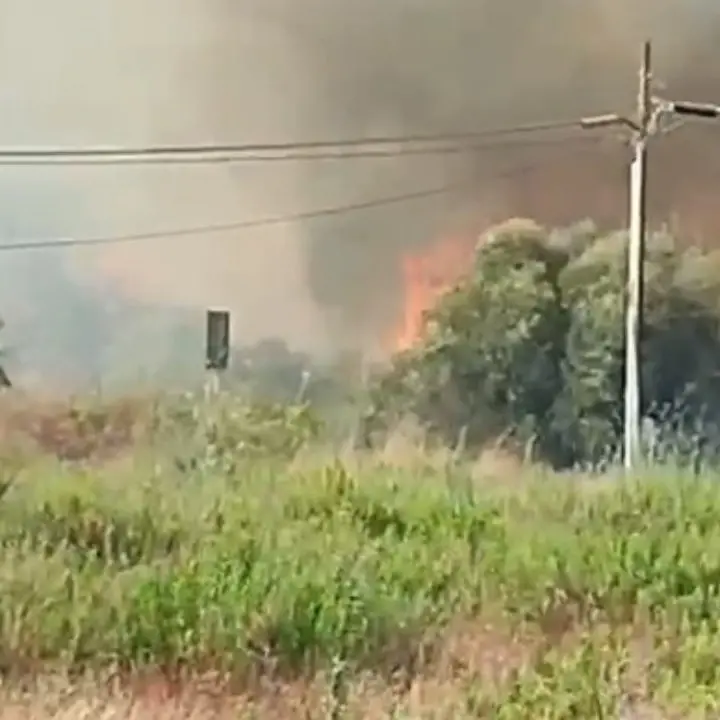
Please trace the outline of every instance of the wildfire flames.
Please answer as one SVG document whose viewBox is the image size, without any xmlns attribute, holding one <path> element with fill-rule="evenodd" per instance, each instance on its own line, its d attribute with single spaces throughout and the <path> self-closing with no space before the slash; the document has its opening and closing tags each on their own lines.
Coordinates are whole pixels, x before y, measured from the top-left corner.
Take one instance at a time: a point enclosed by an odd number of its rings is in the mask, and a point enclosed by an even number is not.
<svg viewBox="0 0 720 720">
<path fill-rule="evenodd" d="M 391 347 L 394 352 L 406 350 L 413 346 L 422 336 L 425 314 L 432 309 L 442 295 L 453 287 L 468 271 L 471 264 L 474 251 L 474 242 L 464 237 L 454 237 L 450 236 L 438 241 L 421 253 L 406 254 L 401 260 L 401 270 L 403 289 L 403 301 L 400 319 L 391 334 Z"/>
</svg>

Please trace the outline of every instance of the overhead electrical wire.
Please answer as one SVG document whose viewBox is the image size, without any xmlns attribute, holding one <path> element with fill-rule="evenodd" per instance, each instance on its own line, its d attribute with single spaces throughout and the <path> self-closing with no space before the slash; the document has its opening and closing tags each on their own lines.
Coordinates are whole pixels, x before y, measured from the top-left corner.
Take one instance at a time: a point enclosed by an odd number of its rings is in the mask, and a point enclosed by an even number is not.
<svg viewBox="0 0 720 720">
<path fill-rule="evenodd" d="M 235 160 L 249 155 L 284 153 L 280 159 L 291 159 L 288 154 L 301 154 L 297 159 L 316 159 L 309 151 L 325 152 L 355 149 L 354 157 L 363 152 L 378 152 L 379 148 L 394 146 L 393 151 L 387 150 L 388 154 L 401 152 L 405 145 L 414 145 L 452 143 L 457 152 L 482 140 L 493 140 L 525 134 L 575 128 L 581 129 L 580 120 L 559 121 L 467 132 L 389 136 L 375 136 L 327 141 L 284 142 L 280 143 L 168 145 L 128 147 L 96 147 L 0 148 L 0 164 L 26 162 L 95 160 L 140 159 L 147 161 L 152 158 L 194 158 L 200 156 L 205 162 L 214 156 L 231 157 Z M 442 148 L 427 148 L 427 152 L 436 152 Z M 425 148 L 414 148 L 416 153 Z"/>
<path fill-rule="evenodd" d="M 113 245 L 209 234 L 217 234 L 241 230 L 254 229 L 308 221 L 394 205 L 447 194 L 476 187 L 482 180 L 476 176 L 472 176 L 463 180 L 434 187 L 390 196 L 384 196 L 363 201 L 253 219 L 144 232 L 77 238 L 58 237 L 53 239 L 16 241 L 0 244 L 0 252 L 15 251 L 26 251 Z M 536 162 L 508 168 L 498 173 L 492 173 L 492 178 L 497 180 L 523 174 L 540 167 L 541 163 Z"/>
<path fill-rule="evenodd" d="M 155 154 L 148 156 L 118 154 L 114 156 L 11 157 L 7 159 L 0 153 L 0 167 L 33 166 L 53 167 L 80 166 L 115 166 L 200 165 L 309 161 L 327 161 L 368 158 L 394 158 L 398 157 L 460 155 L 502 148 L 518 148 L 561 145 L 571 142 L 596 142 L 599 136 L 573 135 L 556 138 L 536 138 L 532 140 L 481 142 L 414 147 L 385 148 L 350 150 L 286 152 L 279 154 L 251 154 L 165 155 Z"/>
<path fill-rule="evenodd" d="M 62 238 L 32 241 L 23 241 L 0 244 L 0 252 L 11 251 L 121 244 L 185 236 L 192 236 L 210 233 L 214 234 L 246 229 L 254 229 L 278 225 L 289 224 L 397 204 L 448 193 L 478 184 L 476 182 L 465 181 L 402 194 L 381 197 L 365 201 L 321 208 L 314 210 L 265 217 L 247 220 L 137 233 L 79 238 Z"/>
</svg>

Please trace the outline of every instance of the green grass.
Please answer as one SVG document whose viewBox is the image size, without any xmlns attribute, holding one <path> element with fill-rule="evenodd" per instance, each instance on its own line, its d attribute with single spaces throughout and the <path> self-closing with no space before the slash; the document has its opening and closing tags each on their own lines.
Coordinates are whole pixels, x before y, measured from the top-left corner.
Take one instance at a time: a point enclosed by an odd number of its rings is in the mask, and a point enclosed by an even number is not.
<svg viewBox="0 0 720 720">
<path fill-rule="evenodd" d="M 111 668 L 219 669 L 243 676 L 255 671 L 302 675 L 338 666 L 353 677 L 364 668 L 388 676 L 402 668 L 430 666 L 457 622 L 492 622 L 506 637 L 535 637 L 529 663 L 492 686 L 470 675 L 463 695 L 469 717 L 609 717 L 632 695 L 690 710 L 709 710 L 720 694 L 720 483 L 713 477 L 697 479 L 667 472 L 629 483 L 542 476 L 504 484 L 474 483 L 465 468 L 399 467 L 376 462 L 289 470 L 259 460 L 238 464 L 231 475 L 138 462 L 82 472 L 51 463 L 26 466 L 0 501 L 0 669 L 12 673 Z"/>
</svg>

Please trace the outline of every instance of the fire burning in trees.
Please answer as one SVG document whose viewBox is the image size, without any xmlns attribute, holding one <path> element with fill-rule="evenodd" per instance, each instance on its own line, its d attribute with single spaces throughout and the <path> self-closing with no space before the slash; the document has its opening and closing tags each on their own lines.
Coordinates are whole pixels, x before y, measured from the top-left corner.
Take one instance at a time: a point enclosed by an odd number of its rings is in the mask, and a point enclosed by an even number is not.
<svg viewBox="0 0 720 720">
<path fill-rule="evenodd" d="M 402 308 L 399 321 L 392 331 L 390 338 L 391 349 L 395 352 L 406 350 L 413 346 L 422 335 L 425 314 L 432 309 L 442 295 L 453 287 L 470 269 L 474 252 L 475 242 L 470 238 L 449 236 L 438 241 L 422 252 L 405 255 L 401 260 L 401 272 L 403 288 Z"/>
</svg>

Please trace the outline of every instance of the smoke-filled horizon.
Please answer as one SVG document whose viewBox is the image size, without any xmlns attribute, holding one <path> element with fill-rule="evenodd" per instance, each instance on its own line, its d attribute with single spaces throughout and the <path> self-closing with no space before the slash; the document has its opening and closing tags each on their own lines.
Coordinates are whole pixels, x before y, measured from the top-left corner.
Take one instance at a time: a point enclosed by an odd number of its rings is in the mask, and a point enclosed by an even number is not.
<svg viewBox="0 0 720 720">
<path fill-rule="evenodd" d="M 673 96 L 692 97 L 713 89 L 720 50 L 713 50 L 714 33 L 720 29 L 720 7 L 716 2 L 679 0 L 446 0 L 442 2 L 399 0 L 127 0 L 99 3 L 89 0 L 0 0 L 0 145 L 112 145 L 329 140 L 374 134 L 471 130 L 632 108 L 641 40 L 653 39 L 658 75 Z M 97 306 L 101 297 L 169 308 L 146 334 L 169 339 L 177 309 L 224 305 L 233 311 L 235 340 L 243 345 L 276 335 L 296 348 L 326 355 L 340 348 L 370 347 L 397 308 L 400 294 L 399 256 L 452 231 L 515 212 L 581 217 L 602 212 L 597 199 L 607 187 L 609 215 L 622 222 L 622 147 L 605 150 L 582 149 L 570 142 L 563 159 L 544 150 L 497 150 L 472 157 L 424 157 L 246 165 L 71 168 L 0 168 L 0 228 L 4 237 L 110 235 L 230 222 L 357 201 L 432 187 L 471 170 L 478 176 L 478 190 L 296 225 L 20 257 L 0 254 L 0 315 L 5 314 L 10 338 L 18 323 L 33 324 L 32 331 L 16 332 L 18 357 L 41 358 L 48 324 L 58 338 L 45 362 L 64 364 L 78 345 L 95 354 L 99 342 L 127 346 L 128 323 L 112 325 L 113 312 L 77 328 L 82 313 L 59 310 L 81 302 Z M 548 192 L 549 178 L 566 183 L 573 176 L 573 207 L 565 194 Z M 662 186 L 666 213 L 685 183 L 679 179 Z M 52 271 L 66 274 L 51 298 L 41 291 Z M 151 361 L 135 348 L 114 361 L 141 364 Z M 496 175 L 514 165 L 518 172 L 500 181 Z M 527 160 L 537 161 L 537 169 L 519 174 Z M 711 129 L 698 129 L 699 137 L 712 140 Z"/>
</svg>

